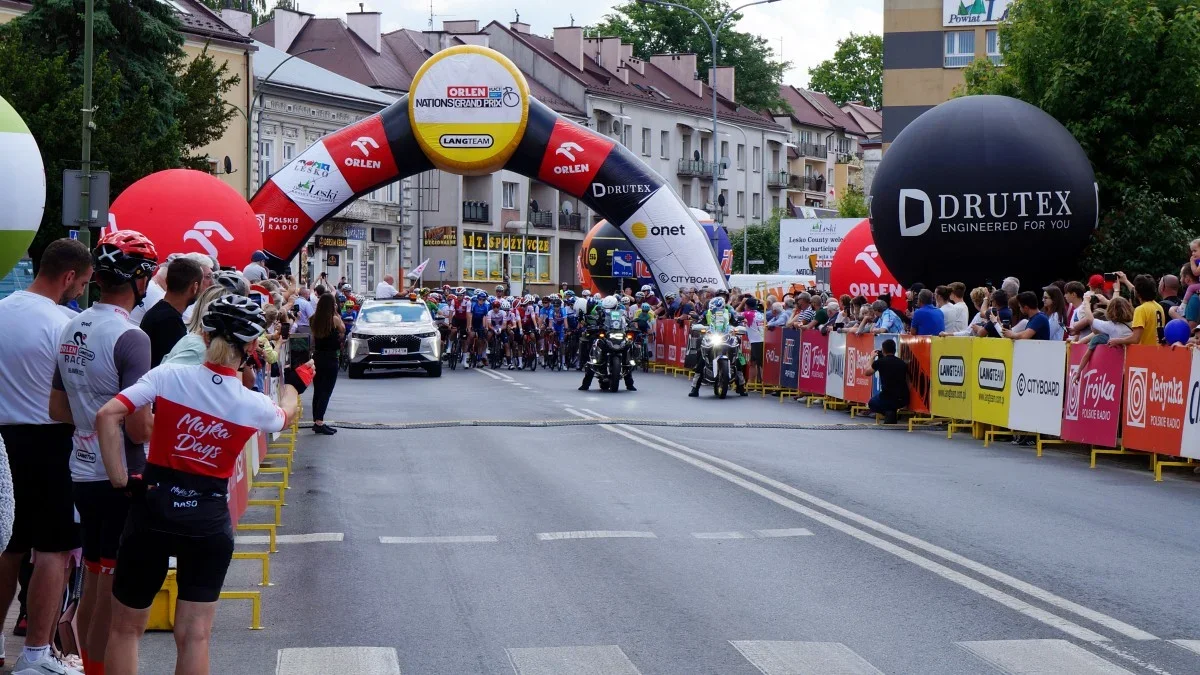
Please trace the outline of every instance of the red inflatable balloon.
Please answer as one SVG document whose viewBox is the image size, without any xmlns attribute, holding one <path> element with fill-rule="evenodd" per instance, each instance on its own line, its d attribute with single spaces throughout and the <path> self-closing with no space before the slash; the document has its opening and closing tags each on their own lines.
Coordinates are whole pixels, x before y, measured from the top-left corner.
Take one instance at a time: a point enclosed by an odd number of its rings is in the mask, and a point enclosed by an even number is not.
<svg viewBox="0 0 1200 675">
<path fill-rule="evenodd" d="M 836 250 L 831 262 L 830 277 L 830 290 L 835 297 L 846 294 L 852 297 L 862 295 L 873 302 L 880 294 L 891 293 L 893 309 L 904 310 L 906 306 L 905 290 L 888 270 L 876 249 L 868 220 L 863 220 L 848 233 Z"/>
<path fill-rule="evenodd" d="M 262 234 L 256 217 L 245 198 L 232 188 L 211 174 L 188 169 L 173 169 L 158 172 L 142 178 L 123 191 L 110 207 L 109 227 L 139 231 L 153 241 L 161 259 L 172 253 L 198 252 L 215 257 L 221 266 L 234 266 L 240 269 L 250 263 L 253 252 L 263 247 Z"/>
</svg>

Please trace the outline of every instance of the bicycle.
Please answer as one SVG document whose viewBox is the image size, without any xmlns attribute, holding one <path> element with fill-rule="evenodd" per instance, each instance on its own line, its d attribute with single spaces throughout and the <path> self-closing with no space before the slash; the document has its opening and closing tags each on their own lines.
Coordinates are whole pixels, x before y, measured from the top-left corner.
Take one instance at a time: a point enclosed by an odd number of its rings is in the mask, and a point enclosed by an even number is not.
<svg viewBox="0 0 1200 675">
<path fill-rule="evenodd" d="M 459 334 L 457 330 L 452 328 L 448 346 L 444 353 L 447 360 L 447 364 L 451 370 L 455 370 L 462 357 L 462 344 L 463 338 Z"/>
<path fill-rule="evenodd" d="M 561 349 L 561 345 L 557 337 L 557 333 L 553 328 L 547 327 L 544 334 L 544 364 L 546 369 L 561 370 L 561 358 L 562 354 Z"/>
<path fill-rule="evenodd" d="M 490 367 L 494 370 L 498 369 L 503 364 L 504 356 L 504 341 L 500 332 L 492 331 L 489 337 L 488 344 L 488 359 Z"/>
<path fill-rule="evenodd" d="M 577 366 L 580 343 L 580 331 L 577 329 L 567 331 L 562 349 L 561 350 L 563 364 L 563 368 L 567 370 L 572 370 Z"/>
<path fill-rule="evenodd" d="M 539 357 L 538 352 L 536 335 L 532 332 L 524 333 L 522 347 L 523 367 L 531 371 L 536 371 Z"/>
</svg>

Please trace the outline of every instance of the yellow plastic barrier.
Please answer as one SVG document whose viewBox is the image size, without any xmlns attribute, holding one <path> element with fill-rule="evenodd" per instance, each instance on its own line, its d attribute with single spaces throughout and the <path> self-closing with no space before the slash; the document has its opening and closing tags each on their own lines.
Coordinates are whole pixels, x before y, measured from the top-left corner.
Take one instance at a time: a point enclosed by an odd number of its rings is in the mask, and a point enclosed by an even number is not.
<svg viewBox="0 0 1200 675">
<path fill-rule="evenodd" d="M 176 579 L 176 573 L 175 569 L 169 569 L 162 587 L 156 595 L 150 609 L 150 613 L 147 625 L 147 630 L 156 631 L 172 631 L 174 624 L 176 605 L 178 597 L 178 587 Z"/>
</svg>

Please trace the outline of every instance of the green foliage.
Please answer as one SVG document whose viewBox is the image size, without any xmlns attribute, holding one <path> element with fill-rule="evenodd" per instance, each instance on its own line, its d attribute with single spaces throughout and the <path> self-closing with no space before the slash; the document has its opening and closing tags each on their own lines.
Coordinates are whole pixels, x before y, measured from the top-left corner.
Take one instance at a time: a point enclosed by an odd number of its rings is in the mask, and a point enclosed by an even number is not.
<svg viewBox="0 0 1200 675">
<path fill-rule="evenodd" d="M 852 33 L 846 38 L 838 41 L 836 51 L 832 57 L 809 69 L 809 88 L 826 94 L 839 106 L 852 101 L 858 101 L 869 107 L 877 109 L 882 106 L 883 46 L 882 36 L 873 34 L 861 35 Z"/>
<path fill-rule="evenodd" d="M 692 13 L 657 5 L 628 2 L 617 6 L 598 24 L 588 29 L 588 35 L 616 36 L 633 45 L 635 56 L 648 60 L 652 54 L 673 53 L 697 53 L 697 70 L 705 80 L 710 69 L 712 48 L 709 34 Z M 738 103 L 756 110 L 788 109 L 779 95 L 778 88 L 789 63 L 777 61 L 766 39 L 752 34 L 739 32 L 732 28 L 742 16 L 736 12 L 718 29 L 717 24 L 730 6 L 725 0 L 675 0 L 699 13 L 718 35 L 718 64 L 736 66 L 735 95 Z"/>
<path fill-rule="evenodd" d="M 770 217 L 763 223 L 750 225 L 743 231 L 730 232 L 731 244 L 734 252 L 732 267 L 733 273 L 740 274 L 743 268 L 743 235 L 746 239 L 745 244 L 749 260 L 763 259 L 766 264 L 749 266 L 749 272 L 759 274 L 773 274 L 777 272 L 779 263 L 778 259 L 779 253 L 780 221 L 784 214 L 784 209 L 775 209 Z"/>
<path fill-rule="evenodd" d="M 837 202 L 837 209 L 840 218 L 865 218 L 869 215 L 865 196 L 861 188 L 856 185 L 850 184 L 846 189 L 841 197 Z"/>
<path fill-rule="evenodd" d="M 1043 109 L 1069 128 L 1092 162 L 1100 188 L 1102 216 L 1099 229 L 1081 264 L 1084 270 L 1166 271 L 1177 267 L 1187 254 L 1187 241 L 1200 226 L 1200 120 L 1195 113 L 1200 107 L 1200 7 L 1192 0 L 1021 0 L 1013 4 L 1009 21 L 1000 26 L 1000 42 L 1005 64 L 1001 69 L 977 60 L 968 70 L 961 94 L 1002 94 L 1017 97 Z"/>
<path fill-rule="evenodd" d="M 221 136 L 227 122 L 236 112 L 221 104 L 221 95 L 240 81 L 206 54 L 187 62 L 177 19 L 170 7 L 156 0 L 96 0 L 94 29 L 93 108 L 92 156 L 94 169 L 110 171 L 112 199 L 133 182 L 155 171 L 184 166 L 207 168 L 194 151 Z M 22 115 L 41 150 L 47 174 L 47 203 L 42 225 L 30 249 L 35 257 L 51 241 L 65 235 L 61 224 L 62 172 L 80 167 L 83 45 L 83 0 L 34 0 L 31 11 L 0 27 L 0 94 Z"/>
</svg>

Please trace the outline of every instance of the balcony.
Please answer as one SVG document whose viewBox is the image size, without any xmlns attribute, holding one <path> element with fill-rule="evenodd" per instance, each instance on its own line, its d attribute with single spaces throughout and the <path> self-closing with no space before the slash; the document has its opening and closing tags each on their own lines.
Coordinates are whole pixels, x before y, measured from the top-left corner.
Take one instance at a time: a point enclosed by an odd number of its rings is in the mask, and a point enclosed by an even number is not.
<svg viewBox="0 0 1200 675">
<path fill-rule="evenodd" d="M 767 186 L 770 189 L 780 189 L 786 187 L 789 182 L 790 176 L 789 172 L 781 170 L 768 173 L 766 180 Z"/>
<path fill-rule="evenodd" d="M 529 221 L 532 226 L 536 228 L 553 228 L 554 225 L 553 212 L 547 210 L 545 211 L 531 211 L 529 214 Z"/>
<path fill-rule="evenodd" d="M 560 230 L 567 231 L 582 231 L 582 215 L 579 213 L 560 213 L 558 217 L 558 225 Z"/>
<path fill-rule="evenodd" d="M 813 159 L 824 160 L 826 159 L 828 152 L 827 146 L 803 142 L 797 144 L 797 151 L 800 156 Z"/>
<path fill-rule="evenodd" d="M 715 167 L 715 163 L 702 160 L 680 159 L 677 166 L 677 175 L 683 177 L 696 177 L 711 180 Z M 723 179 L 723 172 L 717 177 Z"/>
<path fill-rule="evenodd" d="M 480 201 L 464 201 L 462 204 L 462 218 L 463 222 L 478 223 L 491 223 L 489 203 Z"/>
<path fill-rule="evenodd" d="M 836 160 L 838 164 L 844 164 L 861 169 L 863 165 L 862 152 L 859 151 L 854 153 L 844 152 L 838 152 Z"/>
<path fill-rule="evenodd" d="M 802 184 L 804 189 L 810 192 L 814 192 L 824 194 L 826 185 L 826 182 L 824 178 L 820 176 L 804 176 Z"/>
</svg>

